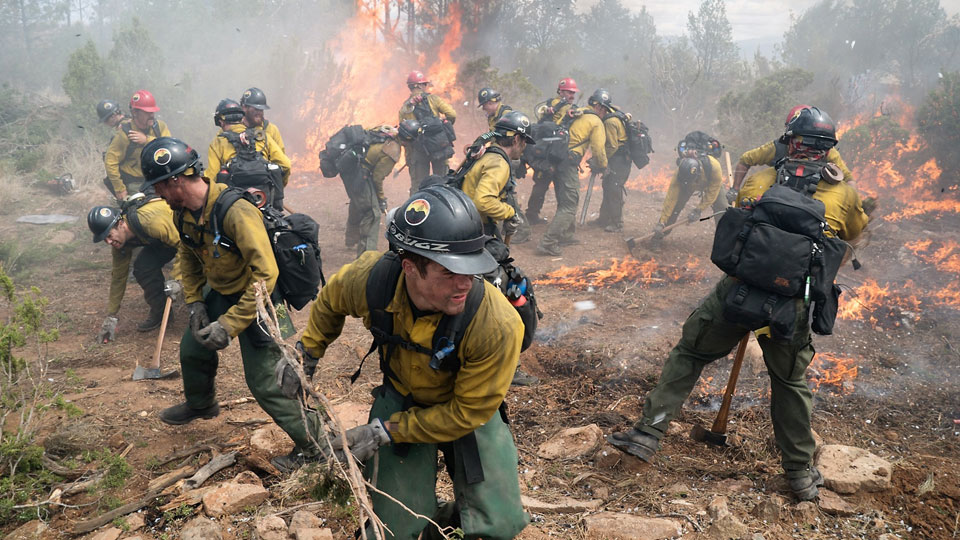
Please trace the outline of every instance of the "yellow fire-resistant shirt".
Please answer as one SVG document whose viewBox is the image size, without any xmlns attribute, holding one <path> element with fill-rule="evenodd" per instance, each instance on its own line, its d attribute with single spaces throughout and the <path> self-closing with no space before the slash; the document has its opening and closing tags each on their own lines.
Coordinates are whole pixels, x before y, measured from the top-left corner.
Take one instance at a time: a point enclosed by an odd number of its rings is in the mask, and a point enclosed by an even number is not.
<svg viewBox="0 0 960 540">
<path fill-rule="evenodd" d="M 172 248 L 179 248 L 180 239 L 173 220 L 173 212 L 163 199 L 157 198 L 144 204 L 136 210 L 138 220 L 143 230 L 143 235 L 139 234 L 138 230 L 128 222 L 128 226 L 135 235 L 122 249 L 111 248 L 112 254 L 112 264 L 111 281 L 108 305 L 108 314 L 115 315 L 119 310 L 123 299 L 128 278 L 133 248 L 142 246 L 146 250 L 154 249 L 150 244 L 155 241 L 159 241 Z M 175 259 L 172 275 L 172 279 L 180 279 L 179 262 Z"/>
<path fill-rule="evenodd" d="M 279 130 L 276 124 L 265 119 L 263 124 L 259 126 L 265 133 L 268 136 L 279 146 L 281 152 L 285 154 L 285 145 Z"/>
<path fill-rule="evenodd" d="M 499 121 L 505 113 L 512 111 L 512 108 L 500 102 L 496 111 L 491 115 L 487 117 L 489 130 L 490 129 L 491 131 L 494 127 L 497 121 Z"/>
<path fill-rule="evenodd" d="M 623 121 L 610 113 L 604 117 L 603 122 L 605 133 L 605 153 L 608 159 L 614 155 L 627 141 L 628 136 Z"/>
<path fill-rule="evenodd" d="M 365 168 L 370 171 L 377 195 L 378 199 L 384 199 L 385 197 L 383 189 L 384 179 L 393 169 L 400 157 L 400 144 L 394 140 L 388 140 L 382 143 L 372 144 L 369 148 L 365 157 Z"/>
<path fill-rule="evenodd" d="M 390 381 L 402 395 L 412 394 L 413 401 L 426 405 L 393 414 L 388 420 L 397 423 L 397 430 L 391 434 L 396 443 L 439 443 L 453 441 L 473 431 L 488 421 L 496 412 L 508 390 L 518 362 L 524 326 L 516 311 L 496 287 L 484 281 L 484 297 L 475 316 L 466 329 L 459 347 L 461 367 L 457 374 L 431 369 L 427 355 L 397 347 L 390 360 L 390 367 L 399 379 Z M 371 323 L 366 297 L 367 277 L 383 253 L 368 250 L 355 261 L 344 266 L 329 280 L 312 306 L 309 321 L 301 339 L 306 351 L 321 358 L 328 347 L 341 333 L 346 316 L 361 318 L 368 329 Z M 393 331 L 402 338 L 430 349 L 434 332 L 441 318 L 441 313 L 423 315 L 414 319 L 402 272 L 394 296 L 385 310 L 393 315 Z"/>
<path fill-rule="evenodd" d="M 132 143 L 125 131 L 135 131 L 146 134 L 148 143 L 158 137 L 171 136 L 170 131 L 162 120 L 156 120 L 156 126 L 151 126 L 147 131 L 141 131 L 133 124 L 132 119 L 124 119 L 115 131 L 104 157 L 104 164 L 107 176 L 117 194 L 126 189 L 123 179 L 125 177 L 143 180 L 143 176 L 140 166 L 140 154 L 144 145 Z"/>
<path fill-rule="evenodd" d="M 678 171 L 674 173 L 665 198 L 660 222 L 665 224 L 674 211 L 680 195 L 682 191 L 701 192 L 701 199 L 697 207 L 701 212 L 712 205 L 721 191 L 723 180 L 720 162 L 712 156 L 705 156 L 711 165 L 709 175 L 706 168 L 701 166 L 699 176 L 689 186 L 682 186 L 678 178 Z"/>
<path fill-rule="evenodd" d="M 452 123 L 456 120 L 456 110 L 441 98 L 433 94 L 429 94 L 427 100 L 433 115 L 446 119 Z M 416 120 L 413 110 L 415 105 L 411 99 L 417 96 L 425 93 L 422 89 L 418 88 L 411 92 L 410 96 L 402 105 L 399 112 L 399 121 L 408 120 Z"/>
<path fill-rule="evenodd" d="M 473 165 L 467 172 L 464 178 L 462 189 L 467 196 L 472 200 L 484 220 L 489 219 L 496 222 L 512 218 L 516 212 L 514 208 L 505 202 L 506 198 L 505 189 L 510 178 L 511 168 L 509 163 L 501 156 L 488 149 Z"/>
<path fill-rule="evenodd" d="M 569 148 L 571 153 L 582 158 L 588 146 L 593 158 L 601 169 L 607 167 L 608 163 L 605 149 L 606 139 L 604 123 L 592 110 L 583 109 L 582 114 L 573 121 L 569 129 Z"/>
<path fill-rule="evenodd" d="M 279 166 L 281 170 L 283 185 L 286 186 L 288 182 L 291 168 L 291 162 L 278 144 L 261 129 L 256 129 L 255 147 L 263 156 L 267 160 Z M 218 134 L 210 144 L 208 150 L 208 166 L 203 175 L 210 181 L 216 181 L 217 175 L 225 164 L 236 155 L 236 148 L 225 138 Z M 228 126 L 227 130 L 234 133 L 242 133 L 248 129 L 244 124 L 233 124 Z"/>
<path fill-rule="evenodd" d="M 551 120 L 555 123 L 559 124 L 573 106 L 574 105 L 558 95 L 546 101 L 546 107 L 552 107 L 554 110 Z"/>
<path fill-rule="evenodd" d="M 863 210 L 858 192 L 851 186 L 845 182 L 834 184 L 822 180 L 818 183 L 817 190 L 812 197 L 824 203 L 826 221 L 839 238 L 848 241 L 856 239 L 867 225 L 868 218 Z M 747 178 L 739 192 L 735 205 L 739 207 L 744 199 L 755 199 L 759 197 L 776 182 L 777 171 L 771 168 L 762 171 Z"/>
<path fill-rule="evenodd" d="M 773 168 L 776 154 L 776 141 L 771 141 L 759 147 L 748 151 L 741 155 L 739 162 L 749 167 L 765 165 Z M 853 180 L 851 171 L 846 165 L 836 148 L 831 148 L 828 152 L 826 158 L 828 162 L 833 163 L 839 167 L 843 174 L 843 178 L 845 182 L 849 182 Z"/>
<path fill-rule="evenodd" d="M 272 292 L 278 276 L 278 269 L 260 210 L 244 199 L 240 199 L 230 207 L 220 228 L 222 234 L 233 240 L 236 250 L 213 245 L 213 236 L 209 228 L 212 208 L 217 197 L 228 186 L 210 181 L 206 202 L 198 221 L 189 210 L 183 210 L 183 231 L 196 241 L 203 242 L 199 248 L 192 247 L 181 241 L 179 252 L 181 263 L 184 297 L 187 304 L 203 300 L 201 289 L 207 283 L 212 289 L 224 295 L 242 294 L 240 300 L 218 319 L 233 338 L 247 328 L 257 317 L 254 285 L 261 280 L 265 281 L 268 291 Z M 201 233 L 201 228 L 208 229 Z"/>
</svg>

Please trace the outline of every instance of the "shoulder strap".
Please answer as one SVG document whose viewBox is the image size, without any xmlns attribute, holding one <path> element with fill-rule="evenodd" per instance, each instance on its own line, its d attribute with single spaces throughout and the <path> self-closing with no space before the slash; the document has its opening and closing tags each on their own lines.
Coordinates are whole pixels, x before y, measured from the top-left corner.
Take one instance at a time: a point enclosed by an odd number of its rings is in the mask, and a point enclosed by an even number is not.
<svg viewBox="0 0 960 540">
<path fill-rule="evenodd" d="M 127 137 L 127 145 L 125 153 L 123 158 L 120 163 L 122 164 L 128 161 L 132 155 L 136 146 L 133 142 L 129 140 L 129 135 L 132 130 L 132 121 L 128 122 L 121 122 L 120 127 L 121 129 Z"/>
<path fill-rule="evenodd" d="M 151 129 L 153 130 L 155 138 L 159 138 L 161 136 L 158 121 L 154 120 L 153 125 L 152 123 Z"/>
<path fill-rule="evenodd" d="M 161 245 L 163 242 L 148 235 L 143 227 L 138 214 L 138 210 L 149 202 L 155 200 L 159 200 L 158 196 L 150 199 L 144 198 L 143 202 L 134 205 L 127 209 L 126 214 L 126 218 L 127 222 L 135 234 L 140 238 L 147 239 L 147 243 L 152 246 L 155 245 Z"/>
<path fill-rule="evenodd" d="M 779 139 L 774 141 L 775 151 L 775 155 L 772 161 L 766 165 L 778 168 L 783 162 L 787 156 L 787 152 L 788 148 L 786 144 Z"/>
<path fill-rule="evenodd" d="M 431 94 L 424 92 L 421 94 L 422 98 L 413 108 L 413 113 L 417 120 L 417 121 L 421 122 L 426 118 L 436 117 L 430 104 L 429 99 Z"/>
</svg>

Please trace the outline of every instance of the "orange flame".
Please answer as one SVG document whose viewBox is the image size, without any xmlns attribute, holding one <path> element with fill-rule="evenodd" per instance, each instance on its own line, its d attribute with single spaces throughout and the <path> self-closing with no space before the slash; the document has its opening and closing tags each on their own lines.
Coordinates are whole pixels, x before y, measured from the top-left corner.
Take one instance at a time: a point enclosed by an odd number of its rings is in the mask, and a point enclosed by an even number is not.
<svg viewBox="0 0 960 540">
<path fill-rule="evenodd" d="M 582 266 L 576 267 L 563 266 L 537 281 L 537 285 L 552 285 L 567 289 L 585 289 L 589 287 L 600 288 L 623 282 L 644 285 L 651 285 L 669 282 L 696 282 L 703 279 L 707 272 L 702 268 L 700 259 L 691 255 L 684 264 L 677 266 L 660 264 L 653 259 L 641 262 L 631 257 L 620 259 L 614 258 L 607 264 L 601 261 L 591 261 Z"/>
<path fill-rule="evenodd" d="M 808 369 L 808 384 L 815 393 L 827 388 L 844 395 L 852 393 L 854 389 L 853 381 L 858 375 L 857 359 L 837 355 L 830 353 L 817 353 Z"/>
</svg>

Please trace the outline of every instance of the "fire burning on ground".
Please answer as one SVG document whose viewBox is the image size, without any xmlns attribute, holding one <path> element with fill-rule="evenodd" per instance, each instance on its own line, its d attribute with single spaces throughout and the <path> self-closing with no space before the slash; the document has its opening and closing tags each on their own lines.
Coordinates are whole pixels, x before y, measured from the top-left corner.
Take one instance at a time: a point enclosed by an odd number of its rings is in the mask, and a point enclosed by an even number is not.
<svg viewBox="0 0 960 540">
<path fill-rule="evenodd" d="M 595 260 L 578 267 L 563 266 L 537 280 L 537 286 L 551 285 L 564 289 L 579 289 L 608 287 L 620 283 L 648 286 L 671 282 L 684 283 L 701 281 L 707 274 L 699 258 L 691 256 L 681 265 L 667 265 L 659 263 L 653 258 L 642 262 L 631 257 L 621 259 L 613 258 L 608 262 Z"/>
</svg>

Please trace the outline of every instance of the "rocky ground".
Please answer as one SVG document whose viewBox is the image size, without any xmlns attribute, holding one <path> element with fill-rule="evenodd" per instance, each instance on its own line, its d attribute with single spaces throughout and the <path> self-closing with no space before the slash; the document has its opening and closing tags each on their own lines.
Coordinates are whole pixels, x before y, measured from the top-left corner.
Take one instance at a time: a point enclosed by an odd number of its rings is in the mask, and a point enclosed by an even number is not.
<svg viewBox="0 0 960 540">
<path fill-rule="evenodd" d="M 712 226 L 707 222 L 677 229 L 656 253 L 640 249 L 635 262 L 611 263 L 627 254 L 622 236 L 586 228 L 577 233 L 583 244 L 566 248 L 563 258 L 535 257 L 535 241 L 512 248 L 519 266 L 541 283 L 536 292 L 544 315 L 536 344 L 520 358 L 523 369 L 541 378 L 539 386 L 512 389 L 507 398 L 520 457 L 521 484 L 532 523 L 520 537 L 599 538 L 954 538 L 960 530 L 960 483 L 958 363 L 958 306 L 934 302 L 937 291 L 956 291 L 957 275 L 903 249 L 905 244 L 924 238 L 956 242 L 959 221 L 954 214 L 884 224 L 860 253 L 863 270 L 843 269 L 840 281 L 855 289 L 872 279 L 890 281 L 898 294 L 918 297 L 917 304 L 883 303 L 858 320 L 839 320 L 834 336 L 814 338 L 821 359 L 808 372 L 817 390 L 813 424 L 822 442 L 817 457 L 828 484 L 817 503 L 795 503 L 781 475 L 768 414 L 768 382 L 756 350 L 749 353 L 731 413 L 729 446 L 715 449 L 687 437 L 693 424 L 711 425 L 729 369 L 729 360 L 716 362 L 665 438 L 662 451 L 649 466 L 604 444 L 602 436 L 626 427 L 639 416 L 643 395 L 655 385 L 663 359 L 678 337 L 682 321 L 720 275 L 708 260 Z M 217 418 L 174 428 L 159 422 L 158 411 L 181 400 L 181 381 L 131 382 L 135 362 L 152 356 L 157 333 L 137 334 L 133 328 L 146 309 L 136 284 L 129 285 L 116 342 L 104 346 L 91 340 L 104 316 L 110 261 L 107 246 L 91 244 L 84 218 L 89 207 L 107 200 L 93 185 L 63 198 L 36 186 L 5 194 L 14 200 L 0 209 L 0 234 L 18 286 L 36 285 L 49 300 L 50 322 L 60 328 L 60 339 L 48 348 L 55 361 L 47 378 L 82 414 L 72 417 L 58 408 L 47 412 L 40 439 L 57 440 L 68 426 L 87 435 L 87 444 L 123 455 L 133 472 L 119 488 L 94 487 L 64 497 L 35 523 L 5 525 L 9 538 L 70 536 L 108 510 L 167 487 L 168 492 L 124 519 L 110 519 L 87 534 L 94 538 L 352 538 L 354 508 L 330 500 L 314 501 L 305 475 L 286 477 L 271 473 L 265 459 L 286 449 L 261 409 L 247 398 L 236 343 L 223 353 L 217 387 L 225 411 Z M 347 422 L 362 422 L 380 376 L 371 362 L 355 385 L 348 381 L 369 344 L 369 334 L 353 320 L 324 359 L 315 380 Z M 296 178 L 287 199 L 296 211 L 311 213 L 320 223 L 325 267 L 330 274 L 353 256 L 342 244 L 346 200 L 338 180 Z M 658 215 L 663 193 L 635 186 L 628 197 L 627 236 L 649 232 Z M 164 340 L 161 366 L 177 367 L 177 345 L 188 318 L 180 306 Z M 180 483 L 215 456 L 233 453 L 236 459 L 192 491 Z M 81 217 L 71 225 L 43 226 L 14 223 L 25 213 L 63 213 Z M 386 188 L 391 203 L 403 200 L 408 178 L 405 173 Z M 298 330 L 305 326 L 307 311 L 293 314 Z M 439 492 L 451 494 L 445 474 L 441 474 Z"/>
</svg>

